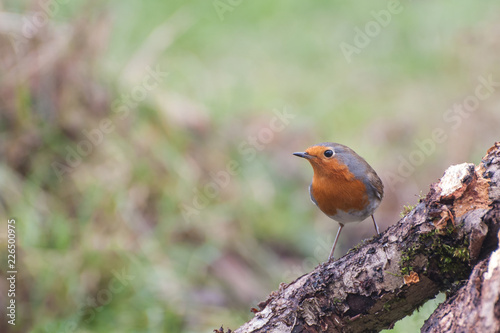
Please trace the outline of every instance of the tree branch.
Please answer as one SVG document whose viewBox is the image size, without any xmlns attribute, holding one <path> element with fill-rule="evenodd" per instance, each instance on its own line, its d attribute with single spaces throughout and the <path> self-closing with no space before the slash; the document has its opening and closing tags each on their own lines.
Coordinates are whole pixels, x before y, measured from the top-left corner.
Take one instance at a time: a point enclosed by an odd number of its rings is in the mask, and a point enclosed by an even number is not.
<svg viewBox="0 0 500 333">
<path fill-rule="evenodd" d="M 406 216 L 379 236 L 366 242 L 336 261 L 319 265 L 311 272 L 300 277 L 271 294 L 266 301 L 259 304 L 260 310 L 253 319 L 237 329 L 234 333 L 267 332 L 375 332 L 390 327 L 398 320 L 410 314 L 429 299 L 434 298 L 439 291 L 447 290 L 456 282 L 467 278 L 478 261 L 489 256 L 498 244 L 496 236 L 499 227 L 500 205 L 500 141 L 488 151 L 479 167 L 466 163 L 450 167 L 438 183 L 434 183 L 426 197 Z M 478 267 L 484 266 L 484 260 Z"/>
</svg>

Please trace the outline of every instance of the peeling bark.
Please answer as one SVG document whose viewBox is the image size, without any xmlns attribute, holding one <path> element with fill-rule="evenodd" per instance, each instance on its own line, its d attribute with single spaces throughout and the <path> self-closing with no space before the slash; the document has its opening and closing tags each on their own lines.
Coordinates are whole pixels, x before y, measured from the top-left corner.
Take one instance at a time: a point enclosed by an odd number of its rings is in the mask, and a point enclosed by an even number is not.
<svg viewBox="0 0 500 333">
<path fill-rule="evenodd" d="M 500 276 L 495 275 L 499 269 L 500 263 L 490 265 L 495 256 L 488 262 L 488 258 L 498 245 L 497 234 L 500 223 L 500 141 L 488 151 L 479 167 L 466 163 L 450 167 L 438 183 L 434 183 L 426 197 L 406 216 L 379 236 L 369 240 L 336 261 L 319 265 L 311 272 L 300 277 L 288 284 L 283 284 L 262 303 L 254 318 L 239 328 L 234 333 L 265 332 L 375 332 L 390 327 L 398 320 L 410 314 L 440 291 L 448 290 L 459 281 L 467 279 L 472 270 L 471 280 L 462 290 L 470 285 L 477 287 L 477 279 L 472 282 L 472 278 L 483 276 L 479 270 L 494 265 L 491 275 L 492 285 L 486 286 L 495 296 L 484 297 L 490 307 L 477 309 L 479 318 L 499 314 L 498 297 Z M 426 324 L 430 332 L 440 331 L 431 329 L 450 316 L 433 315 Z M 460 296 L 459 292 L 450 302 L 450 307 Z M 495 302 L 492 311 L 491 303 Z"/>
</svg>

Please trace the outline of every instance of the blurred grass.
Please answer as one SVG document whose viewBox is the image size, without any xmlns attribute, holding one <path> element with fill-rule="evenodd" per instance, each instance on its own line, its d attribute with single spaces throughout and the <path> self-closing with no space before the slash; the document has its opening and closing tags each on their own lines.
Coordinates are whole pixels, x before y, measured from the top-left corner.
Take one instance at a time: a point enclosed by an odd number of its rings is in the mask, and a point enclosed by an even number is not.
<svg viewBox="0 0 500 333">
<path fill-rule="evenodd" d="M 400 155 L 406 158 L 416 147 L 414 141 L 427 139 L 436 127 L 443 128 L 450 138 L 392 190 L 386 189 L 386 197 L 377 214 L 383 228 L 395 223 L 404 204 L 417 202 L 419 194 L 451 164 L 469 161 L 477 163 L 498 136 L 500 94 L 496 91 L 455 130 L 442 118 L 445 111 L 475 91 L 478 75 L 500 77 L 497 61 L 499 46 L 498 2 L 492 1 L 401 2 L 404 9 L 348 64 L 339 49 L 340 42 L 353 43 L 355 26 L 361 28 L 372 19 L 370 12 L 387 8 L 386 2 L 350 3 L 339 1 L 319 3 L 244 1 L 220 19 L 211 1 L 72 2 L 58 4 L 57 10 L 32 38 L 22 37 L 23 19 L 43 12 L 40 1 L 6 1 L 1 5 L 0 150 L 0 220 L 14 216 L 18 222 L 18 331 L 47 332 L 208 332 L 221 325 L 235 329 L 252 316 L 249 310 L 283 282 L 289 282 L 326 259 L 337 227 L 311 205 L 306 189 L 313 171 L 289 154 L 320 141 L 334 141 L 347 144 L 364 156 L 387 182 L 387 174 L 397 172 Z M 86 139 L 84 132 L 96 130 L 103 119 L 110 119 L 113 129 L 59 179 L 52 163 L 67 163 L 67 154 Z M 229 162 L 238 163 L 236 175 L 196 214 L 185 220 L 182 214 L 213 179 L 211 175 L 226 169 Z M 124 116 L 115 107 L 141 86 L 150 66 L 169 74 Z M 293 113 L 294 118 L 266 144 L 250 153 L 241 150 L 275 118 L 273 111 Z M 352 246 L 373 234 L 369 224 L 346 228 L 336 256 L 342 255 Z M 428 302 L 419 313 L 396 324 L 394 332 L 417 331 L 437 302 Z M 0 246 L 5 246 L 7 228 L 2 226 Z M 1 321 L 0 331 L 16 331 Z M 5 278 L 0 281 L 0 292 L 6 294 Z"/>
</svg>

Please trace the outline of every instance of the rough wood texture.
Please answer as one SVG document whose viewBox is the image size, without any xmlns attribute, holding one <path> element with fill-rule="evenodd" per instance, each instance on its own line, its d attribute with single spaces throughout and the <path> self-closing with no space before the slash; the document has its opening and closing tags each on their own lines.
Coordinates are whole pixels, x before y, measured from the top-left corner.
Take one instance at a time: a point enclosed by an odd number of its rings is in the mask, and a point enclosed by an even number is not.
<svg viewBox="0 0 500 333">
<path fill-rule="evenodd" d="M 500 163 L 500 149 L 497 142 L 496 148 L 490 151 L 483 161 L 484 177 L 490 180 L 489 196 L 493 203 L 493 209 L 490 209 L 484 219 L 489 222 L 490 232 L 480 252 L 480 257 L 484 258 L 474 268 L 467 282 L 455 293 L 439 306 L 425 323 L 421 330 L 426 333 L 443 332 L 500 332 L 500 250 L 499 245 L 500 235 L 499 231 L 500 223 L 500 202 L 499 198 L 500 172 L 498 172 L 498 163 Z M 496 250 L 490 255 L 491 251 L 496 248 Z"/>
<path fill-rule="evenodd" d="M 500 332 L 500 304 L 499 300 L 500 292 L 500 250 L 496 250 L 490 257 L 479 262 L 474 268 L 467 283 L 455 294 L 442 303 L 425 323 L 420 332 L 430 333 L 453 332 Z"/>
<path fill-rule="evenodd" d="M 480 166 L 476 167 L 472 164 L 463 164 L 450 167 L 438 183 L 432 184 L 428 195 L 411 212 L 381 235 L 368 241 L 336 261 L 319 265 L 311 272 L 300 277 L 271 294 L 266 301 L 259 304 L 260 310 L 254 318 L 235 331 L 236 333 L 261 332 L 376 332 L 389 327 L 443 290 L 448 290 L 455 282 L 467 279 L 475 264 L 480 261 L 475 271 L 485 267 L 485 260 L 498 245 L 497 236 L 500 212 L 500 143 L 496 143 L 488 152 Z M 487 286 L 496 296 L 487 296 L 490 303 L 498 299 L 498 279 L 494 280 L 495 285 Z M 441 320 L 439 316 L 430 323 L 433 315 L 426 326 L 431 327 Z M 498 315 L 498 305 L 493 311 Z"/>
</svg>

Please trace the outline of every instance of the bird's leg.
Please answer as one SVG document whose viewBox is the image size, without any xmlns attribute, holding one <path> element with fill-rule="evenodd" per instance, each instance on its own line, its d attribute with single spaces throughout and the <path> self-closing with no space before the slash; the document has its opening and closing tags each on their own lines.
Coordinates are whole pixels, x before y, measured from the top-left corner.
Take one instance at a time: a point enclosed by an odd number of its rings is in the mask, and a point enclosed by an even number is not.
<svg viewBox="0 0 500 333">
<path fill-rule="evenodd" d="M 375 220 L 373 215 L 371 215 L 374 225 L 375 229 L 377 233 L 377 235 L 380 235 L 379 229 L 377 224 Z"/>
<path fill-rule="evenodd" d="M 339 228 L 337 234 L 335 238 L 334 243 L 329 256 L 328 261 L 332 261 L 331 260 L 333 257 L 334 252 L 339 236 L 344 225 L 339 223 Z"/>
</svg>

